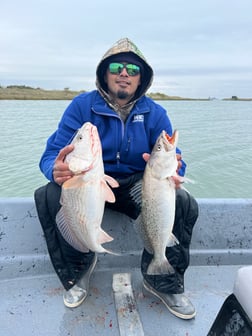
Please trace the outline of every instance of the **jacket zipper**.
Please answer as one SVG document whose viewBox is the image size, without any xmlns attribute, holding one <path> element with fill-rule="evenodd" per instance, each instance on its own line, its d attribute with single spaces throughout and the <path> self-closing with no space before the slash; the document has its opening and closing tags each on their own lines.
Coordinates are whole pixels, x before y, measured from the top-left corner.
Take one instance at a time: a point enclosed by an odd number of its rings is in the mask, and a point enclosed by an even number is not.
<svg viewBox="0 0 252 336">
<path fill-rule="evenodd" d="M 117 168 L 119 168 L 120 164 L 120 154 L 121 144 L 119 149 L 118 147 L 118 150 L 116 154 Z M 122 129 L 121 138 L 121 142 L 123 141 L 124 133 L 124 128 L 125 128 L 124 124 L 120 118 L 118 117 L 121 122 Z M 119 143 L 118 146 L 119 148 Z"/>
<path fill-rule="evenodd" d="M 120 162 L 120 152 L 118 151 L 116 155 L 117 165 L 118 169 L 119 168 Z"/>
<path fill-rule="evenodd" d="M 126 151 L 129 151 L 130 147 L 131 140 L 132 139 L 128 138 Z"/>
</svg>

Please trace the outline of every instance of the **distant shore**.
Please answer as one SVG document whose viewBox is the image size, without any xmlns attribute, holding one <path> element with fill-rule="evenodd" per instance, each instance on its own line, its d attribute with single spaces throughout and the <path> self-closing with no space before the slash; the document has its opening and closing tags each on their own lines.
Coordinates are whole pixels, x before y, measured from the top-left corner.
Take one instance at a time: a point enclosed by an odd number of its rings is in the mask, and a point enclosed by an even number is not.
<svg viewBox="0 0 252 336">
<path fill-rule="evenodd" d="M 85 90 L 75 91 L 68 88 L 61 90 L 47 90 L 40 88 L 35 88 L 23 85 L 11 85 L 6 87 L 0 87 L 0 100 L 72 100 L 73 98 L 81 93 L 85 92 Z M 203 98 L 188 98 L 176 96 L 171 96 L 161 93 L 150 93 L 146 95 L 155 100 L 191 100 L 203 101 L 214 100 L 217 99 L 213 97 Z M 252 101 L 252 98 L 238 98 L 237 96 L 233 96 L 230 98 L 225 98 L 221 100 L 248 101 Z"/>
</svg>

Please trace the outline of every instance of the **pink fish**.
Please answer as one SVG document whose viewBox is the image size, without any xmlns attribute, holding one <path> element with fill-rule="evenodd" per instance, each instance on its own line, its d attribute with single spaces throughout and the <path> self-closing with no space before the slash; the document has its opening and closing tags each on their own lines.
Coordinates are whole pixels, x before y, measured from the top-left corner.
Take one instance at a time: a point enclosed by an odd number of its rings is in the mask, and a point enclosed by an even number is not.
<svg viewBox="0 0 252 336">
<path fill-rule="evenodd" d="M 65 161 L 69 164 L 69 168 L 75 175 L 63 184 L 60 202 L 62 206 L 56 217 L 56 222 L 59 229 L 65 240 L 76 249 L 83 252 L 90 250 L 94 252 L 107 252 L 112 253 L 104 248 L 102 244 L 114 240 L 101 227 L 102 220 L 104 212 L 105 201 L 111 202 L 115 202 L 115 198 L 112 190 L 108 185 L 109 184 L 113 187 L 118 187 L 118 183 L 112 177 L 105 175 L 102 157 L 102 150 L 99 135 L 96 127 L 87 121 L 79 130 L 72 142 L 74 146 L 74 150 L 66 156 Z"/>
</svg>

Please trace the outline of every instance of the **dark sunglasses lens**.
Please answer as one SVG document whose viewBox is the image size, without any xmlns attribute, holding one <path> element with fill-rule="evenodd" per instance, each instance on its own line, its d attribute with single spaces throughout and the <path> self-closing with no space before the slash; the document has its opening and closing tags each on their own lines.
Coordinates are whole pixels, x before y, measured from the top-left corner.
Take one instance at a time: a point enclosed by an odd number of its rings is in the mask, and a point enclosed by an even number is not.
<svg viewBox="0 0 252 336">
<path fill-rule="evenodd" d="M 122 71 L 124 67 L 124 65 L 120 63 L 110 63 L 109 66 L 109 70 L 111 74 L 120 74 Z"/>
<path fill-rule="evenodd" d="M 140 67 L 134 64 L 127 64 L 126 67 L 127 73 L 131 76 L 135 76 L 139 74 L 140 72 Z"/>
<path fill-rule="evenodd" d="M 139 74 L 140 72 L 140 67 L 134 64 L 129 64 L 125 65 L 121 63 L 110 63 L 109 66 L 109 70 L 111 74 L 120 74 L 125 66 L 127 72 L 129 76 L 135 76 Z"/>
</svg>

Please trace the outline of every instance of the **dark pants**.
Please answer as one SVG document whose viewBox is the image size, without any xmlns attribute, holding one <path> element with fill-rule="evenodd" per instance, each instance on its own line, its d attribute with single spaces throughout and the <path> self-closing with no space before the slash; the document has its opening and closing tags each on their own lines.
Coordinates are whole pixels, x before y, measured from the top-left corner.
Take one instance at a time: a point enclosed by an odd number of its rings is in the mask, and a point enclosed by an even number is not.
<svg viewBox="0 0 252 336">
<path fill-rule="evenodd" d="M 57 228 L 55 221 L 56 215 L 60 208 L 60 201 L 61 187 L 54 183 L 48 183 L 47 185 L 40 188 L 35 191 L 35 202 L 39 218 L 45 237 L 50 257 L 55 270 L 59 278 L 66 290 L 70 289 L 85 273 L 89 267 L 94 257 L 94 252 L 83 253 L 76 250 L 65 241 Z M 141 266 L 142 274 L 147 281 L 158 290 L 175 293 L 179 293 L 183 291 L 183 276 L 185 271 L 189 264 L 189 245 L 191 240 L 192 230 L 198 215 L 198 207 L 195 199 L 186 192 L 178 189 L 177 194 L 175 223 L 173 232 L 181 243 L 175 247 L 167 248 L 167 256 L 175 270 L 175 274 L 169 275 L 154 275 L 152 276 L 145 274 L 152 257 L 145 249 L 143 252 Z M 142 173 L 131 176 L 126 179 L 119 180 L 120 188 L 113 189 L 116 199 L 116 203 L 106 203 L 106 207 L 125 214 L 134 219 L 138 217 L 141 211 L 141 183 Z"/>
</svg>

